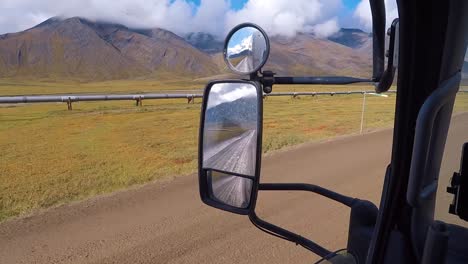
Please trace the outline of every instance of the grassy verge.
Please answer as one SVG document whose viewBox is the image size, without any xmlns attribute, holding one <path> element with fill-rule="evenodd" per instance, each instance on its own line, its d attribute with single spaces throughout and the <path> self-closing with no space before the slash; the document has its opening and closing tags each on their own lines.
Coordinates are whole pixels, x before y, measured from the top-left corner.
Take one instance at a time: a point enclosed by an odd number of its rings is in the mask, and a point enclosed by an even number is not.
<svg viewBox="0 0 468 264">
<path fill-rule="evenodd" d="M 195 171 L 196 163 L 200 99 L 194 104 L 187 104 L 185 100 L 143 101 L 143 107 L 135 107 L 133 102 L 101 102 L 75 103 L 72 111 L 66 111 L 66 104 L 43 104 L 4 106 L 0 107 L 0 220 L 26 213 L 39 208 L 43 208 L 108 192 L 166 177 L 188 174 Z M 359 132 L 361 119 L 362 95 L 302 97 L 296 99 L 286 97 L 265 99 L 263 150 L 267 152 L 303 142 Z M 391 126 L 393 122 L 395 94 L 387 98 L 367 96 L 365 130 Z M 456 112 L 468 111 L 468 94 L 463 94 L 457 99 Z M 106 87 L 95 84 L 87 84 L 98 87 L 92 91 L 109 92 Z M 307 91 L 333 89 L 340 87 L 311 87 Z M 339 90 L 366 89 L 371 87 L 347 86 Z M 29 88 L 23 88 L 18 92 L 26 94 Z M 44 88 L 46 92 L 55 93 L 57 88 L 48 90 Z M 289 90 L 302 88 L 297 86 Z M 87 88 L 78 91 L 84 93 Z M 116 90 L 124 89 L 123 85 Z"/>
</svg>

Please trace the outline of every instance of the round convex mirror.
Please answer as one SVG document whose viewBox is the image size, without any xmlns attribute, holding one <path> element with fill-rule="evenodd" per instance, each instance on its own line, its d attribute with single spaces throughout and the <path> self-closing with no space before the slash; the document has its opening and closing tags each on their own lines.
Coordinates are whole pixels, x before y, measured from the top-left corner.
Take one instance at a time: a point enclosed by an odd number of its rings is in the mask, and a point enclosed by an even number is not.
<svg viewBox="0 0 468 264">
<path fill-rule="evenodd" d="M 224 57 L 227 64 L 230 69 L 237 73 L 244 74 L 249 74 L 258 71 L 266 62 L 268 58 L 270 49 L 269 40 L 265 32 L 257 25 L 249 23 L 245 23 L 237 26 L 229 33 L 225 41 L 224 48 Z"/>
</svg>

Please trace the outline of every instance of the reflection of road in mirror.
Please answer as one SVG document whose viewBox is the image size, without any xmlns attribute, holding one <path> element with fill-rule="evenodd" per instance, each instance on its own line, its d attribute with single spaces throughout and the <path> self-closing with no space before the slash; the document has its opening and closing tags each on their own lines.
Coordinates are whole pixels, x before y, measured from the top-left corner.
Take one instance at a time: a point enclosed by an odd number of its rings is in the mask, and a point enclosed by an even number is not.
<svg viewBox="0 0 468 264">
<path fill-rule="evenodd" d="M 256 130 L 248 130 L 240 135 L 207 148 L 204 154 L 203 165 L 204 168 L 209 168 L 251 176 L 255 176 L 256 154 L 255 156 L 256 144 Z"/>
<path fill-rule="evenodd" d="M 243 59 L 236 65 L 234 65 L 237 70 L 243 72 L 248 72 L 254 69 L 253 61 L 253 57 L 252 56 L 248 56 Z"/>
<path fill-rule="evenodd" d="M 252 187 L 252 180 L 250 179 L 240 177 L 212 171 L 212 190 L 214 197 L 224 203 L 235 207 L 242 208 L 247 208 L 250 202 L 250 199 Z"/>
<path fill-rule="evenodd" d="M 218 83 L 213 85 L 208 95 L 208 99 L 205 114 L 203 138 L 203 168 L 220 170 L 225 172 L 250 176 L 255 176 L 257 140 L 258 102 L 257 88 L 253 84 L 239 83 Z"/>
<path fill-rule="evenodd" d="M 258 29 L 251 27 L 246 27 L 240 29 L 231 36 L 228 43 L 226 58 L 231 67 L 237 71 L 243 73 L 248 73 L 258 69 L 267 57 L 267 48 L 266 37 Z"/>
</svg>

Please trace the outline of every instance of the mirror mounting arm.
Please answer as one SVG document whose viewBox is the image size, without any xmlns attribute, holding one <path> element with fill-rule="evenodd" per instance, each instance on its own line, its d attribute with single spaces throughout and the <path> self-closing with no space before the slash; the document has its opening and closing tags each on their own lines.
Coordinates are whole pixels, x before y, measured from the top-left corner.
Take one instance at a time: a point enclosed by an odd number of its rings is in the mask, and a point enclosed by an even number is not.
<svg viewBox="0 0 468 264">
<path fill-rule="evenodd" d="M 349 207 L 352 207 L 353 205 L 359 199 L 346 196 L 327 189 L 316 185 L 311 184 L 299 183 L 259 183 L 259 190 L 272 191 L 306 191 L 313 192 L 333 200 Z"/>
<path fill-rule="evenodd" d="M 305 248 L 322 257 L 326 257 L 333 253 L 314 242 L 302 236 L 260 219 L 253 209 L 249 214 L 250 221 L 259 229 L 269 234 L 295 243 L 304 247 Z M 285 191 L 297 190 L 300 191 L 308 191 L 316 193 L 341 203 L 347 206 L 352 207 L 359 199 L 348 197 L 321 187 L 316 185 L 299 183 L 264 183 L 259 185 L 259 190 L 276 191 L 274 190 Z"/>
<path fill-rule="evenodd" d="M 271 71 L 257 71 L 259 72 L 251 73 L 250 76 L 250 80 L 252 81 L 256 81 L 262 84 L 263 88 L 263 92 L 267 94 L 271 93 L 272 91 L 273 84 L 275 83 L 275 79 L 274 75 L 277 74 Z M 259 73 L 261 74 L 260 76 L 257 74 Z"/>
<path fill-rule="evenodd" d="M 389 90 L 393 82 L 396 71 L 398 64 L 399 40 L 399 20 L 397 17 L 393 22 L 387 33 L 390 37 L 389 44 L 389 48 L 386 55 L 387 57 L 387 67 L 383 73 L 379 81 L 375 87 L 376 92 L 379 93 L 385 92 Z"/>
<path fill-rule="evenodd" d="M 304 237 L 292 232 L 270 223 L 265 221 L 261 219 L 252 211 L 249 215 L 250 220 L 256 227 L 265 232 L 271 235 L 284 239 L 302 246 L 323 258 L 328 256 L 333 253 L 314 242 Z"/>
<path fill-rule="evenodd" d="M 256 72 L 250 74 L 250 81 L 255 81 L 261 83 L 263 87 L 263 92 L 267 94 L 272 93 L 272 88 L 274 84 L 282 85 L 286 84 L 291 85 L 315 84 L 330 85 L 340 85 L 358 83 L 373 83 L 373 80 L 369 79 L 344 76 L 313 77 L 293 77 L 281 76 L 275 77 L 276 73 L 269 71 L 258 72 L 261 74 L 260 75 Z"/>
<path fill-rule="evenodd" d="M 274 77 L 274 84 L 288 84 L 292 85 L 311 84 L 334 85 L 340 85 L 358 83 L 371 83 L 375 82 L 371 79 L 359 78 L 344 76 L 338 76 L 316 77 L 289 77 L 282 76 L 278 77 Z"/>
</svg>

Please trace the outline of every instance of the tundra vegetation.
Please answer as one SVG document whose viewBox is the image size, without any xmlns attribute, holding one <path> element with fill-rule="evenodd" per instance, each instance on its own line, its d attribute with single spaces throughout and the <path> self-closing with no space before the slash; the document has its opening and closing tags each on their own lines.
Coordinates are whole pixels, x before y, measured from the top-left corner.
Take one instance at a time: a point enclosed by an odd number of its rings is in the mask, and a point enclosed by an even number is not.
<svg viewBox="0 0 468 264">
<path fill-rule="evenodd" d="M 193 105 L 184 100 L 168 100 L 143 100 L 143 106 L 137 107 L 132 101 L 104 102 L 74 102 L 72 111 L 68 111 L 65 104 L 59 103 L 0 105 L 0 221 L 15 216 L 22 215 L 38 210 L 156 180 L 167 179 L 180 175 L 194 174 L 197 166 L 197 150 L 198 130 L 201 99 L 196 99 Z M 263 152 L 268 153 L 306 142 L 329 139 L 336 136 L 359 133 L 363 95 L 336 95 L 332 96 L 268 97 L 264 102 L 264 131 Z M 160 83 L 146 80 L 94 82 L 90 83 L 23 81 L 10 81 L 5 79 L 0 82 L 1 95 L 26 94 L 151 92 L 189 90 L 199 94 L 205 82 L 194 82 L 178 81 Z M 390 94 L 388 98 L 367 95 L 364 125 L 366 132 L 392 126 L 396 94 Z M 349 85 L 345 86 L 275 86 L 273 91 L 334 91 L 373 90 L 372 86 Z M 468 94 L 458 94 L 454 112 L 468 111 Z"/>
</svg>

